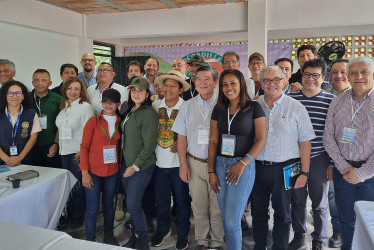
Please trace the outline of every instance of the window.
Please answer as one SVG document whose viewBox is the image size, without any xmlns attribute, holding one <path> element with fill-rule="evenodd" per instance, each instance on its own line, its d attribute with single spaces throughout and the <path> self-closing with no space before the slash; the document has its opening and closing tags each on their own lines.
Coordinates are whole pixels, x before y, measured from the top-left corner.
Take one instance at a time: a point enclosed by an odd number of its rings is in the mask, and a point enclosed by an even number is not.
<svg viewBox="0 0 374 250">
<path fill-rule="evenodd" d="M 97 63 L 96 67 L 97 67 L 101 64 L 99 63 L 106 62 L 112 64 L 113 64 L 113 59 L 115 52 L 115 47 L 112 45 L 105 44 L 97 42 L 94 42 L 93 50 Z"/>
</svg>

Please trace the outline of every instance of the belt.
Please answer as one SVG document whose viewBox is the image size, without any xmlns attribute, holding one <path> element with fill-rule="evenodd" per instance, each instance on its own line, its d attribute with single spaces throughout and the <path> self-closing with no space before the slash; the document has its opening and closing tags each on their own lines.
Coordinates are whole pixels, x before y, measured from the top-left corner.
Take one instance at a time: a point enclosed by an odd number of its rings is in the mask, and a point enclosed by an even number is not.
<svg viewBox="0 0 374 250">
<path fill-rule="evenodd" d="M 360 168 L 362 165 L 366 163 L 366 161 L 355 161 L 347 160 L 348 163 L 352 166 L 356 168 Z"/>
<path fill-rule="evenodd" d="M 281 162 L 264 161 L 261 160 L 255 160 L 255 164 L 257 165 L 270 166 L 275 166 L 280 164 Z"/>
<path fill-rule="evenodd" d="M 296 159 L 292 159 L 282 162 L 274 162 L 270 161 L 256 160 L 255 161 L 256 166 L 259 165 L 266 167 L 276 167 L 274 166 L 284 167 L 297 162 L 301 160 L 298 158 L 294 158 Z"/>
<path fill-rule="evenodd" d="M 208 163 L 208 160 L 206 159 L 202 159 L 194 156 L 188 152 L 187 151 L 187 156 L 188 156 L 193 159 L 199 161 L 203 163 Z"/>
</svg>

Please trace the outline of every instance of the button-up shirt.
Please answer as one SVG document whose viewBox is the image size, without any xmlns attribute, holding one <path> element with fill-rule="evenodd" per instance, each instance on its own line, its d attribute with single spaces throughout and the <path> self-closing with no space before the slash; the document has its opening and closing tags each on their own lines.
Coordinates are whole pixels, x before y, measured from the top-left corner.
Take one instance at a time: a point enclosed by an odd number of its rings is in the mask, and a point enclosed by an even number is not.
<svg viewBox="0 0 374 250">
<path fill-rule="evenodd" d="M 85 72 L 80 72 L 77 77 L 83 81 L 86 87 L 87 88 L 92 85 L 93 85 L 97 84 L 96 79 L 97 74 L 96 70 L 95 70 L 91 78 L 89 78 L 83 73 Z"/>
<path fill-rule="evenodd" d="M 359 180 L 362 182 L 374 176 L 374 99 L 373 88 L 364 98 L 359 99 L 353 94 L 352 90 L 348 90 L 333 99 L 329 108 L 325 126 L 325 130 L 323 138 L 325 148 L 328 153 L 335 163 L 335 167 L 343 174 L 345 169 L 352 166 L 346 161 L 366 161 L 361 168 L 354 169 Z M 341 140 L 343 131 L 345 127 L 354 128 L 356 132 L 353 143 L 342 143 Z M 356 113 L 353 118 L 354 111 Z"/>
<path fill-rule="evenodd" d="M 310 118 L 306 109 L 300 102 L 284 94 L 283 93 L 281 98 L 274 102 L 274 107 L 270 108 L 265 102 L 264 96 L 261 96 L 258 101 L 266 115 L 267 123 L 267 136 L 265 148 L 262 151 L 256 158 L 258 160 L 263 160 L 277 162 L 281 162 L 300 157 L 299 144 L 297 143 L 311 140 L 315 138 L 315 135 Z"/>
<path fill-rule="evenodd" d="M 177 116 L 172 128 L 173 131 L 177 133 L 187 137 L 187 151 L 194 156 L 203 159 L 208 159 L 208 144 L 198 144 L 198 129 L 210 129 L 210 122 L 212 111 L 217 101 L 216 95 L 214 95 L 207 101 L 203 100 L 199 94 L 191 99 L 183 103 L 180 108 Z"/>
</svg>

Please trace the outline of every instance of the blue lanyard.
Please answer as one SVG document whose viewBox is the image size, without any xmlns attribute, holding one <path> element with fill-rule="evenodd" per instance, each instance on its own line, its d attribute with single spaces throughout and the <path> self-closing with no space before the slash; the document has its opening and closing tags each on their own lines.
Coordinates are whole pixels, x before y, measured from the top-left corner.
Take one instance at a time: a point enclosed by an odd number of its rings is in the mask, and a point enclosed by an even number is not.
<svg viewBox="0 0 374 250">
<path fill-rule="evenodd" d="M 17 131 L 19 124 L 21 112 L 21 110 L 19 111 L 17 120 L 14 128 L 13 125 L 9 111 L 7 109 L 7 115 L 11 125 L 12 125 L 12 136 L 13 144 L 14 146 L 15 139 L 17 132 Z"/>
</svg>

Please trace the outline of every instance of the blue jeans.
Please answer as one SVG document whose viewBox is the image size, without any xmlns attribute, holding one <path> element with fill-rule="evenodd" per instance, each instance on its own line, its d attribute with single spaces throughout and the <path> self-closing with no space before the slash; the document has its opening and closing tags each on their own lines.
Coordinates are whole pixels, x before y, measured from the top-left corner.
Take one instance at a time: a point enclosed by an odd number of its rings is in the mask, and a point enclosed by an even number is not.
<svg viewBox="0 0 374 250">
<path fill-rule="evenodd" d="M 101 177 L 94 174 L 90 172 L 92 179 L 94 185 L 89 189 L 85 187 L 87 208 L 86 211 L 85 220 L 86 240 L 95 241 L 96 227 L 96 218 L 99 211 L 100 196 L 100 192 L 103 191 L 102 198 L 102 202 L 104 222 L 104 232 L 108 232 L 113 231 L 114 217 L 114 213 L 113 202 L 116 192 L 118 184 L 118 179 L 119 171 L 111 176 Z"/>
<path fill-rule="evenodd" d="M 66 169 L 70 171 L 75 177 L 78 181 L 74 186 L 71 192 L 69 200 L 67 204 L 68 214 L 69 216 L 76 217 L 83 217 L 85 212 L 86 204 L 86 200 L 84 187 L 82 185 L 82 174 L 79 167 L 77 162 L 74 160 L 76 154 L 69 154 L 67 155 L 62 155 L 61 158 L 61 164 L 63 169 Z"/>
<path fill-rule="evenodd" d="M 334 232 L 340 232 L 341 234 L 341 228 L 339 220 L 339 214 L 337 206 L 335 200 L 335 196 L 334 185 L 333 180 L 329 182 L 328 198 L 329 208 L 331 219 L 332 228 Z"/>
<path fill-rule="evenodd" d="M 171 212 L 171 195 L 172 189 L 174 192 L 174 200 L 176 201 L 177 215 L 176 231 L 179 236 L 188 236 L 190 229 L 191 203 L 189 195 L 189 189 L 188 184 L 182 181 L 179 175 L 179 167 L 171 168 L 160 168 L 156 166 L 154 174 L 155 194 L 157 205 L 157 231 L 162 232 L 167 232 L 170 230 L 171 222 L 170 214 Z"/>
<path fill-rule="evenodd" d="M 243 157 L 236 157 L 232 158 L 228 157 L 216 156 L 216 164 L 215 168 L 221 189 L 217 195 L 218 202 L 221 212 L 226 241 L 227 245 L 230 250 L 238 250 L 242 249 L 242 240 L 241 219 L 255 180 L 255 164 L 253 161 L 245 167 L 237 185 L 234 182 L 230 185 L 226 184 L 226 176 L 231 167 L 240 161 Z"/>
<path fill-rule="evenodd" d="M 359 200 L 370 201 L 374 201 L 374 177 L 371 178 L 363 182 L 356 184 L 350 184 L 344 180 L 342 174 L 334 167 L 334 173 L 333 177 L 334 181 L 335 197 L 336 204 L 338 208 L 339 214 L 339 219 L 342 231 L 343 241 L 342 250 L 346 250 L 351 249 L 352 242 L 355 225 L 355 219 L 356 217 L 354 209 L 354 203 Z"/>
<path fill-rule="evenodd" d="M 139 233 L 143 233 L 147 231 L 147 224 L 146 217 L 144 211 L 142 207 L 142 200 L 144 192 L 150 181 L 152 177 L 155 166 L 154 164 L 147 168 L 138 172 L 136 172 L 131 176 L 124 179 L 123 174 L 127 168 L 124 160 L 121 166 L 121 177 L 125 192 L 126 196 L 126 205 L 129 212 L 134 225 L 134 230 Z"/>
</svg>

